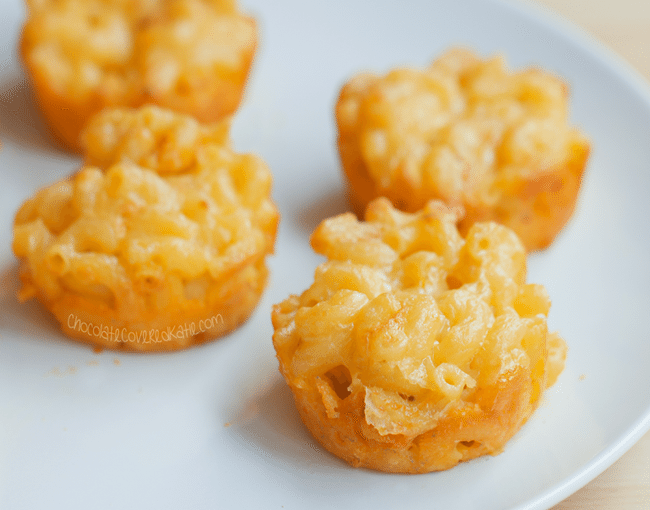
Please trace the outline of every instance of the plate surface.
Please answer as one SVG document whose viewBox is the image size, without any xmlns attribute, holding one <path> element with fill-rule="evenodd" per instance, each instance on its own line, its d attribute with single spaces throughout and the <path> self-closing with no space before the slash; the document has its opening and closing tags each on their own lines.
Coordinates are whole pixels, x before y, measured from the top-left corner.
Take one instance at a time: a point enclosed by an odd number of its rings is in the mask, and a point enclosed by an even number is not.
<svg viewBox="0 0 650 510">
<path fill-rule="evenodd" d="M 259 19 L 262 41 L 243 106 L 234 123 L 233 136 L 237 151 L 259 153 L 275 174 L 274 196 L 282 217 L 269 287 L 253 317 L 238 331 L 213 343 L 179 353 L 146 355 L 101 352 L 67 340 L 47 312 L 35 302 L 17 304 L 17 263 L 10 250 L 12 218 L 20 203 L 40 187 L 71 173 L 80 162 L 58 150 L 43 125 L 18 62 L 15 45 L 25 11 L 17 0 L 7 0 L 0 25 L 0 282 L 0 507 L 5 509 L 52 508 L 352 508 L 539 509 L 551 507 L 603 471 L 650 428 L 650 296 L 649 233 L 650 145 L 650 94 L 645 83 L 609 52 L 572 27 L 537 10 L 497 0 L 359 1 L 246 0 L 244 8 Z M 414 476 L 392 475 L 352 469 L 323 450 L 303 428 L 288 390 L 278 372 L 271 341 L 270 305 L 306 288 L 320 259 L 310 251 L 308 236 L 321 219 L 347 209 L 336 150 L 333 106 L 340 87 L 352 74 L 365 69 L 383 72 L 397 65 L 423 66 L 451 45 L 471 46 L 485 56 L 501 51 L 512 68 L 536 64 L 560 74 L 571 85 L 571 119 L 590 136 L 594 147 L 575 216 L 550 249 L 529 259 L 529 281 L 545 284 L 553 301 L 549 324 L 565 337 L 570 349 L 566 369 L 533 417 L 499 456 L 477 459 L 446 472 Z"/>
</svg>

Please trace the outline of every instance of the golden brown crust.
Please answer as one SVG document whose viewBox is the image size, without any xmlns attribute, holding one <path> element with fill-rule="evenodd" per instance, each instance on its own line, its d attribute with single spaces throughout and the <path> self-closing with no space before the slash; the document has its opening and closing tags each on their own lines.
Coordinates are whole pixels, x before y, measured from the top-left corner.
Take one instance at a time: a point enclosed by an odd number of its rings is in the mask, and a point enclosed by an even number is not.
<svg viewBox="0 0 650 510">
<path fill-rule="evenodd" d="M 146 104 L 154 104 L 196 117 L 199 121 L 208 123 L 220 120 L 234 113 L 239 105 L 257 45 L 257 30 L 255 20 L 240 14 L 232 0 L 151 0 L 129 1 L 86 0 L 42 1 L 30 0 L 27 19 L 21 36 L 20 53 L 40 107 L 55 136 L 69 149 L 79 152 L 83 149 L 79 136 L 85 124 L 94 114 L 107 107 L 136 107 Z"/>
<path fill-rule="evenodd" d="M 366 421 L 364 411 L 364 393 L 360 391 L 343 400 L 335 399 L 339 417 L 329 417 L 321 394 L 311 391 L 292 388 L 297 407 L 303 421 L 314 437 L 329 451 L 356 467 L 364 467 L 381 471 L 416 474 L 449 469 L 461 462 L 489 454 L 494 455 L 500 453 L 503 447 L 526 421 L 534 409 L 530 399 L 530 373 L 520 368 L 516 373 L 505 375 L 496 388 L 490 393 L 491 401 L 483 401 L 481 406 L 466 404 L 450 408 L 438 421 L 436 427 L 416 436 L 394 435 L 381 435 Z"/>
<path fill-rule="evenodd" d="M 454 49 L 445 54 L 425 70 L 396 69 L 382 77 L 366 74 L 357 75 L 342 88 L 336 107 L 339 155 L 349 186 L 350 202 L 359 215 L 372 199 L 385 195 L 400 210 L 415 212 L 432 199 L 440 199 L 451 205 L 464 207 L 466 214 L 459 227 L 464 234 L 476 221 L 497 221 L 513 229 L 520 237 L 528 250 L 543 249 L 549 245 L 572 215 L 589 152 L 589 143 L 581 133 L 567 124 L 567 87 L 557 78 L 536 68 L 509 74 L 500 59 L 481 60 L 470 52 Z"/>
<path fill-rule="evenodd" d="M 13 250 L 21 262 L 22 300 L 36 296 L 55 316 L 66 334 L 76 339 L 109 348 L 145 351 L 182 349 L 220 336 L 241 325 L 253 311 L 269 277 L 264 258 L 273 251 L 279 213 L 270 199 L 271 174 L 265 164 L 255 156 L 236 154 L 230 149 L 226 125 L 201 125 L 191 118 L 150 106 L 137 110 L 106 110 L 90 121 L 84 136 L 87 149 L 86 164 L 73 176 L 42 189 L 22 205 L 15 218 Z"/>
<path fill-rule="evenodd" d="M 551 303 L 542 285 L 525 284 L 525 249 L 514 233 L 497 223 L 475 223 L 463 240 L 455 226 L 463 212 L 433 201 L 416 214 L 398 212 L 385 197 L 371 202 L 361 223 L 350 212 L 324 221 L 312 234 L 312 247 L 329 259 L 316 270 L 314 284 L 300 296 L 291 296 L 273 308 L 274 342 L 281 371 L 293 393 L 303 422 L 323 446 L 352 465 L 390 472 L 419 473 L 445 469 L 481 455 L 498 453 L 534 411 L 546 386 L 554 381 L 564 366 L 566 346 L 557 334 L 548 334 L 546 318 Z"/>
</svg>

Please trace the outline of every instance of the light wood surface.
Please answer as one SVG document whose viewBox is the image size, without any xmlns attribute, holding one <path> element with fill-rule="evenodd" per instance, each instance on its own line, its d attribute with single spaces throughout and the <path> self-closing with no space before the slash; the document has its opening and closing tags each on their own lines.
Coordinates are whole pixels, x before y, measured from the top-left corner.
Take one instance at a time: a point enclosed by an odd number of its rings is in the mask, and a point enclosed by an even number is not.
<svg viewBox="0 0 650 510">
<path fill-rule="evenodd" d="M 536 0 L 534 2 L 559 14 L 588 32 L 597 39 L 608 46 L 631 64 L 647 79 L 650 88 L 650 0 Z M 619 460 L 603 473 L 586 486 L 553 508 L 553 510 L 611 510 L 650 509 L 650 431 Z"/>
</svg>

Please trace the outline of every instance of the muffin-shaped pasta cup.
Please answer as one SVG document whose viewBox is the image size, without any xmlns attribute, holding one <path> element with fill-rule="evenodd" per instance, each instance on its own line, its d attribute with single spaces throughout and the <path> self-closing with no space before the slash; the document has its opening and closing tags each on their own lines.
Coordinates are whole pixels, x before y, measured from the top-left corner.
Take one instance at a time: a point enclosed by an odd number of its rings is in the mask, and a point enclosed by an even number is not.
<svg viewBox="0 0 650 510">
<path fill-rule="evenodd" d="M 192 115 L 204 123 L 217 121 L 235 112 L 240 102 L 257 44 L 257 31 L 254 19 L 241 14 L 233 0 L 27 0 L 28 13 L 21 39 L 21 55 L 38 103 L 55 136 L 71 150 L 82 151 L 79 135 L 85 124 L 94 114 L 107 107 L 136 107 L 151 103 Z"/>
<path fill-rule="evenodd" d="M 336 107 L 339 152 L 353 207 L 359 214 L 372 199 L 385 195 L 399 209 L 411 212 L 419 210 L 431 199 L 439 199 L 452 206 L 463 206 L 465 215 L 458 225 L 463 233 L 476 221 L 496 221 L 514 229 L 529 251 L 543 249 L 550 244 L 572 215 L 590 148 L 587 139 L 575 128 L 568 124 L 568 94 L 566 85 L 557 77 L 537 68 L 511 73 L 507 71 L 501 58 L 483 60 L 467 50 L 453 49 L 424 69 L 396 69 L 383 76 L 359 74 L 342 88 Z"/>
<path fill-rule="evenodd" d="M 546 317 L 551 303 L 543 285 L 526 284 L 525 247 L 509 228 L 493 222 L 475 223 L 463 239 L 455 226 L 462 212 L 433 201 L 414 214 L 397 211 L 385 197 L 371 202 L 361 223 L 351 212 L 323 221 L 310 238 L 314 249 L 329 259 L 317 268 L 313 284 L 301 296 L 293 295 L 273 308 L 274 344 L 282 373 L 290 387 L 305 425 L 325 448 L 355 466 L 390 472 L 420 473 L 451 468 L 460 462 L 486 454 L 497 454 L 531 415 L 545 388 L 553 383 L 565 365 L 566 345 L 557 334 L 548 333 Z"/>
<path fill-rule="evenodd" d="M 67 336 L 104 347 L 142 351 L 180 349 L 223 335 L 243 323 L 256 306 L 268 278 L 265 257 L 273 251 L 279 213 L 270 199 L 271 173 L 257 156 L 236 154 L 229 146 L 228 124 L 200 125 L 195 119 L 155 107 L 146 107 L 136 110 L 106 110 L 91 120 L 84 134 L 86 146 L 86 164 L 74 175 L 40 190 L 21 206 L 15 217 L 13 249 L 20 262 L 21 300 L 35 296 L 54 314 Z"/>
</svg>

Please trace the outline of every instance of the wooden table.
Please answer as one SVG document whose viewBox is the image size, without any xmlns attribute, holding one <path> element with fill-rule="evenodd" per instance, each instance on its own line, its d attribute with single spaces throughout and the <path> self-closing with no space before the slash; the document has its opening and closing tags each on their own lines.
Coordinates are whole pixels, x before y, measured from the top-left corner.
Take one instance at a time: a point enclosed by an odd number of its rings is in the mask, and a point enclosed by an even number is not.
<svg viewBox="0 0 650 510">
<path fill-rule="evenodd" d="M 557 13 L 584 29 L 601 42 L 607 45 L 636 68 L 648 80 L 650 88 L 650 0 L 535 0 L 536 3 Z M 586 486 L 556 506 L 553 510 L 650 509 L 650 431 L 616 463 Z"/>
</svg>

